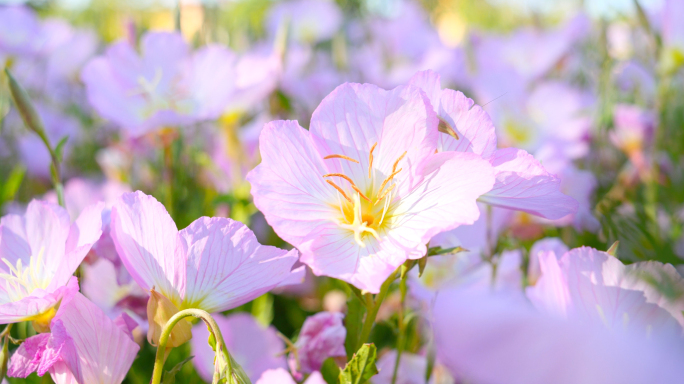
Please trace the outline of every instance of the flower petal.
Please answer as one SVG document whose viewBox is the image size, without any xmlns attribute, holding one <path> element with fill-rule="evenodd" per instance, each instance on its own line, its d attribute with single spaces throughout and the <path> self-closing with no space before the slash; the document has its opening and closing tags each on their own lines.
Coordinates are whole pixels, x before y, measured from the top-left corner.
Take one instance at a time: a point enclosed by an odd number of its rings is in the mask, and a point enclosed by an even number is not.
<svg viewBox="0 0 684 384">
<path fill-rule="evenodd" d="M 81 294 L 77 292 L 72 299 L 62 304 L 52 324 L 60 322 L 68 334 L 73 340 L 75 354 L 62 354 L 62 358 L 75 377 L 79 378 L 79 382 L 86 383 L 119 384 L 123 381 L 140 347 L 121 329 L 96 306 Z"/>
<path fill-rule="evenodd" d="M 5 301 L 0 306 L 0 324 L 13 323 L 30 320 L 34 317 L 48 311 L 57 305 L 63 300 L 78 292 L 78 279 L 75 277 L 71 277 L 68 283 L 64 286 L 56 288 L 54 291 L 45 291 L 41 289 L 36 289 L 28 296 L 18 301 L 10 301 L 4 293 L 4 290 L 0 284 L 0 298 Z"/>
<path fill-rule="evenodd" d="M 252 300 L 274 288 L 290 277 L 292 267 L 299 257 L 296 250 L 288 251 L 273 247 L 260 245 L 254 233 L 242 223 L 226 218 L 214 218 L 202 217 L 180 232 L 187 245 L 187 283 L 183 306 L 203 309 L 210 313 L 228 310 Z"/>
<path fill-rule="evenodd" d="M 247 175 L 247 179 L 251 184 L 254 203 L 264 214 L 267 221 L 281 238 L 297 247 L 305 237 L 316 231 L 319 226 L 329 223 L 339 209 L 334 207 L 340 199 L 334 189 L 323 180 L 322 175 L 329 173 L 321 157 L 315 150 L 309 132 L 302 128 L 294 121 L 274 121 L 265 126 L 260 137 L 260 150 L 263 162 Z"/>
<path fill-rule="evenodd" d="M 508 148 L 497 151 L 490 160 L 496 171 L 496 182 L 492 190 L 481 197 L 480 201 L 496 206 L 509 209 L 519 210 L 546 218 L 557 219 L 576 212 L 578 208 L 578 202 L 560 191 L 560 179 L 548 173 L 534 157 L 524 151 L 513 148 Z"/>
<path fill-rule="evenodd" d="M 124 194 L 116 200 L 112 208 L 111 219 L 111 234 L 122 261 L 133 278 L 142 288 L 149 291 L 154 287 L 178 305 L 185 293 L 186 268 L 185 253 L 175 224 L 162 204 L 153 197 L 137 192 Z"/>
</svg>

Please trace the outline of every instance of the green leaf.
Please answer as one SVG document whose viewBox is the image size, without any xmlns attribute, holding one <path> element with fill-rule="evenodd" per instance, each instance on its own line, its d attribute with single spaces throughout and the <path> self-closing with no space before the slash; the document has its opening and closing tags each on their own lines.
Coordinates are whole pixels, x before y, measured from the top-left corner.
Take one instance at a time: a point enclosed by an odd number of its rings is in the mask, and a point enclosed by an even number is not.
<svg viewBox="0 0 684 384">
<path fill-rule="evenodd" d="M 8 350 L 9 340 L 9 335 L 6 335 L 2 341 L 2 348 L 0 354 L 0 382 L 3 381 L 6 376 L 10 354 Z"/>
<path fill-rule="evenodd" d="M 419 259 L 418 258 L 419 273 L 419 277 L 422 277 L 422 275 L 426 267 L 428 259 L 428 257 L 423 257 Z"/>
<path fill-rule="evenodd" d="M 182 368 L 185 364 L 194 358 L 194 356 L 189 356 L 189 357 L 183 360 L 177 364 L 170 370 L 165 372 L 163 377 L 162 384 L 175 384 L 175 376 Z"/>
<path fill-rule="evenodd" d="M 347 302 L 347 314 L 345 318 L 346 337 L 345 342 L 345 349 L 347 353 L 347 358 L 351 359 L 353 355 L 360 336 L 360 332 L 362 324 L 363 309 L 364 305 L 358 297 L 354 295 L 349 298 Z"/>
<path fill-rule="evenodd" d="M 459 246 L 457 247 L 448 248 L 444 249 L 439 246 L 435 246 L 437 247 L 430 247 L 428 250 L 427 255 L 428 257 L 442 255 L 450 255 L 468 251 L 468 250 Z"/>
<path fill-rule="evenodd" d="M 322 365 L 320 372 L 323 377 L 324 381 L 328 384 L 338 384 L 339 382 L 340 369 L 335 362 L 334 358 L 330 357 L 325 360 Z"/>
<path fill-rule="evenodd" d="M 13 200 L 24 178 L 26 172 L 26 168 L 21 165 L 16 165 L 12 170 L 6 181 L 3 184 L 2 189 L 0 192 L 0 202 L 8 201 Z"/>
<path fill-rule="evenodd" d="M 69 138 L 68 136 L 64 136 L 60 140 L 55 148 L 55 155 L 57 159 L 58 162 L 61 163 L 63 159 L 63 155 L 64 147 Z"/>
<path fill-rule="evenodd" d="M 615 241 L 611 246 L 606 252 L 607 253 L 612 256 L 615 257 L 617 257 L 617 252 L 619 244 L 619 241 Z"/>
<path fill-rule="evenodd" d="M 340 384 L 361 384 L 366 382 L 373 376 L 378 373 L 376 365 L 377 350 L 374 344 L 363 344 L 361 348 L 357 351 L 339 375 L 339 380 Z"/>
</svg>

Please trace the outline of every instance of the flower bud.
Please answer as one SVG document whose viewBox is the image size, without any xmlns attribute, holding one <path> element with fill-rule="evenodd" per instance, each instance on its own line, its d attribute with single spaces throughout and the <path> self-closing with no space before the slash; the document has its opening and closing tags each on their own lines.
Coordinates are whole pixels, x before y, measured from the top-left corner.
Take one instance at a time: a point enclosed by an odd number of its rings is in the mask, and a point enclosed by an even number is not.
<svg viewBox="0 0 684 384">
<path fill-rule="evenodd" d="M 147 312 L 149 327 L 147 338 L 150 344 L 154 346 L 158 346 L 162 331 L 169 319 L 180 311 L 168 298 L 152 289 L 150 297 L 148 301 Z M 174 348 L 183 344 L 192 338 L 191 329 L 191 324 L 182 318 L 174 327 L 168 339 L 167 348 Z"/>
</svg>

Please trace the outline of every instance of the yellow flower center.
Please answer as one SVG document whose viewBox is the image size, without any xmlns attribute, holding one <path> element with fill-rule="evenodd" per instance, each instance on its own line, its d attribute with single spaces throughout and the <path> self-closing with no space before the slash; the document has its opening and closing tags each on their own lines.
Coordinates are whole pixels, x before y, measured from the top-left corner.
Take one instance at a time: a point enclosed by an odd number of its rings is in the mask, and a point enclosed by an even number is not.
<svg viewBox="0 0 684 384">
<path fill-rule="evenodd" d="M 16 265 L 12 265 L 7 259 L 3 258 L 1 261 L 7 265 L 9 273 L 0 273 L 0 279 L 4 280 L 5 284 L 5 290 L 11 302 L 18 301 L 28 296 L 36 289 L 45 289 L 49 286 L 50 280 L 44 273 L 45 267 L 43 262 L 44 248 L 41 249 L 36 257 L 30 257 L 29 266 L 23 265 L 21 259 L 17 260 Z"/>
<path fill-rule="evenodd" d="M 355 242 L 362 247 L 366 246 L 364 239 L 370 236 L 380 241 L 379 232 L 387 228 L 389 220 L 392 216 L 392 202 L 395 195 L 393 194 L 396 183 L 394 178 L 403 170 L 397 166 L 407 153 L 405 152 L 394 162 L 391 173 L 380 182 L 376 183 L 374 178 L 373 153 L 377 143 L 372 146 L 369 156 L 368 176 L 371 181 L 370 186 L 364 191 L 358 188 L 351 178 L 341 173 L 330 173 L 323 176 L 328 184 L 337 190 L 341 197 L 339 204 L 340 217 L 339 222 L 340 227 L 353 232 Z M 342 178 L 354 192 L 349 193 L 329 178 Z M 359 161 L 343 155 L 335 154 L 324 157 L 325 160 L 336 158 L 359 164 Z"/>
</svg>

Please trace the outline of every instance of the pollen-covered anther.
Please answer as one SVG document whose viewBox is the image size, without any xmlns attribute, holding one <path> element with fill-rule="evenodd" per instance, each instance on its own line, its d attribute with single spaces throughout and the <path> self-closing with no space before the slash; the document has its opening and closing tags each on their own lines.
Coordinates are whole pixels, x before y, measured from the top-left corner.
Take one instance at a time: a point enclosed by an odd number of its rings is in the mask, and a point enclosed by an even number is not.
<svg viewBox="0 0 684 384">
<path fill-rule="evenodd" d="M 393 173 L 384 180 L 378 192 L 378 195 L 380 195 L 383 191 L 385 187 L 394 177 L 395 176 L 402 171 L 402 168 L 398 169 L 400 170 L 393 171 Z M 377 199 L 380 200 L 380 198 Z"/>
<path fill-rule="evenodd" d="M 396 186 L 396 184 L 394 184 L 391 186 L 386 190 L 384 192 L 381 196 L 378 196 L 374 204 L 375 205 L 377 205 L 377 203 L 383 200 Z"/>
<path fill-rule="evenodd" d="M 343 174 L 335 173 L 330 173 L 332 174 L 328 174 L 321 176 L 324 177 L 340 177 L 346 180 L 350 183 L 352 188 L 363 198 L 367 201 L 371 203 L 371 200 L 363 194 L 355 184 L 352 179 L 347 176 Z"/>
<path fill-rule="evenodd" d="M 369 162 L 368 173 L 369 179 L 371 178 L 372 174 L 373 156 L 373 152 L 377 145 L 377 142 L 371 147 L 369 157 Z"/>
<path fill-rule="evenodd" d="M 346 194 L 342 189 L 333 182 L 329 180 L 326 180 L 326 182 L 335 188 L 348 202 L 353 203 L 352 201 Z"/>
<path fill-rule="evenodd" d="M 392 169 L 392 173 L 395 173 L 397 167 L 399 162 L 402 160 L 407 153 L 407 151 L 405 151 L 394 163 Z"/>
<path fill-rule="evenodd" d="M 347 160 L 358 164 L 360 162 L 356 160 L 347 156 L 338 154 L 332 154 L 334 155 L 329 155 L 324 157 L 323 159 L 330 159 L 337 158 Z"/>
</svg>

